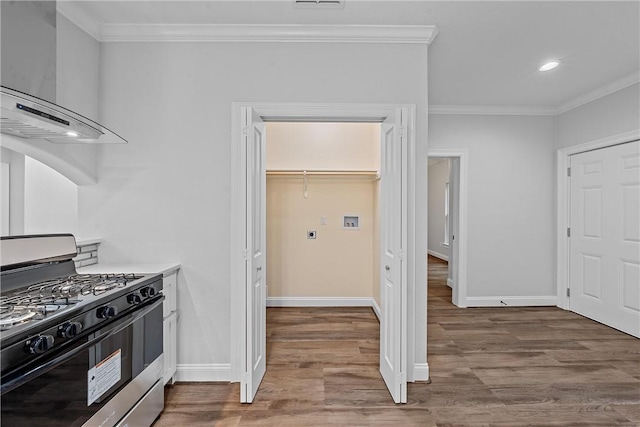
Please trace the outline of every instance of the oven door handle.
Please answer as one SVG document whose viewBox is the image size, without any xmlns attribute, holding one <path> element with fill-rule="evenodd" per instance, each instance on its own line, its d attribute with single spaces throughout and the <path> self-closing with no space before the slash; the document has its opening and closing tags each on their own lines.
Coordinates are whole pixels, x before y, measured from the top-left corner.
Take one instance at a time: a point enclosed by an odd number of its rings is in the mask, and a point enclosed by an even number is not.
<svg viewBox="0 0 640 427">
<path fill-rule="evenodd" d="M 0 396 L 18 387 L 60 365 L 86 349 L 101 341 L 111 337 L 125 329 L 142 318 L 161 305 L 165 297 L 162 294 L 157 300 L 132 314 L 126 321 L 115 325 L 111 325 L 111 329 L 107 329 L 108 332 L 95 337 L 86 342 L 51 359 L 37 366 L 25 373 L 7 381 L 3 381 L 0 387 Z"/>
</svg>

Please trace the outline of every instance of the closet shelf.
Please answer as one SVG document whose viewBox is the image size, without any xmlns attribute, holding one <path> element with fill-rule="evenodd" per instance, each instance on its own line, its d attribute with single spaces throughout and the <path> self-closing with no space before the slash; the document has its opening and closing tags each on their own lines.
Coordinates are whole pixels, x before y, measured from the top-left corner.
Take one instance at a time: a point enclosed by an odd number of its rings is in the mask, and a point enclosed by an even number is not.
<svg viewBox="0 0 640 427">
<path fill-rule="evenodd" d="M 378 171 L 364 170 L 267 170 L 267 175 L 333 175 L 344 175 L 367 176 L 372 176 L 374 177 L 378 175 Z"/>
</svg>

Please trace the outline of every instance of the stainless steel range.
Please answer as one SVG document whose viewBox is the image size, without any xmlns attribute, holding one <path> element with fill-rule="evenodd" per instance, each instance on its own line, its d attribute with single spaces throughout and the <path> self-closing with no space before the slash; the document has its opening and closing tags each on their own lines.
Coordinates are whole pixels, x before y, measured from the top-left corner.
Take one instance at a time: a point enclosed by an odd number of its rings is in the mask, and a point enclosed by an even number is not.
<svg viewBox="0 0 640 427">
<path fill-rule="evenodd" d="M 163 362 L 162 303 L 162 275 L 105 274 L 77 275 L 72 258 L 76 256 L 75 238 L 69 234 L 50 235 L 2 237 L 0 251 L 2 266 L 0 281 L 0 302 L 1 424 L 9 426 L 33 425 L 46 426 L 143 426 L 152 424 L 163 408 L 164 398 L 161 378 Z"/>
</svg>

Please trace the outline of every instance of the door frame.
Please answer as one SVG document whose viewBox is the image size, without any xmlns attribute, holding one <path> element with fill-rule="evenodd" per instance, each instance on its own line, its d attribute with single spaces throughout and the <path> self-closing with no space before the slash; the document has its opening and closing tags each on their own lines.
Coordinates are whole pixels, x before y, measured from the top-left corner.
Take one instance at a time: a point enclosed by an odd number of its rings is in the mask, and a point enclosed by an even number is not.
<svg viewBox="0 0 640 427">
<path fill-rule="evenodd" d="M 556 187 L 557 195 L 556 244 L 556 271 L 557 293 L 557 307 L 570 311 L 569 300 L 566 293 L 569 288 L 570 256 L 569 252 L 570 248 L 568 233 L 570 218 L 570 194 L 568 170 L 570 162 L 570 156 L 588 151 L 605 148 L 615 145 L 634 141 L 640 139 L 640 129 L 624 133 L 557 150 L 557 169 L 556 173 L 557 181 Z"/>
<path fill-rule="evenodd" d="M 246 166 L 242 141 L 242 107 L 252 108 L 264 121 L 315 121 L 338 122 L 381 122 L 387 117 L 395 114 L 398 109 L 408 110 L 407 130 L 407 153 L 410 160 L 407 169 L 403 170 L 404 182 L 411 183 L 415 182 L 416 105 L 412 104 L 364 104 L 318 103 L 234 102 L 232 106 L 232 137 L 231 192 L 231 254 L 230 357 L 230 372 L 231 382 L 241 382 L 243 362 L 246 358 L 246 310 L 244 240 L 246 211 L 245 199 L 245 170 Z M 407 326 L 407 364 L 406 369 L 407 381 L 416 381 L 414 368 L 416 340 L 425 340 L 420 346 L 426 346 L 426 337 L 416 333 L 415 310 L 407 309 L 404 320 Z M 407 280 L 402 284 L 409 301 L 414 300 L 413 305 L 423 304 L 426 313 L 426 301 L 416 301 L 415 276 L 411 270 L 415 268 L 415 246 L 410 244 L 406 248 Z M 414 186 L 409 184 L 406 219 L 408 234 L 415 233 L 416 216 Z"/>
<path fill-rule="evenodd" d="M 458 278 L 458 283 L 454 283 L 452 290 L 452 303 L 457 306 L 462 308 L 467 307 L 466 296 L 467 298 L 467 249 L 468 245 L 467 226 L 468 173 L 468 149 L 428 149 L 428 158 L 455 158 L 459 159 L 459 178 L 458 205 L 458 234 L 456 234 L 458 253 L 454 260 L 457 260 Z"/>
</svg>

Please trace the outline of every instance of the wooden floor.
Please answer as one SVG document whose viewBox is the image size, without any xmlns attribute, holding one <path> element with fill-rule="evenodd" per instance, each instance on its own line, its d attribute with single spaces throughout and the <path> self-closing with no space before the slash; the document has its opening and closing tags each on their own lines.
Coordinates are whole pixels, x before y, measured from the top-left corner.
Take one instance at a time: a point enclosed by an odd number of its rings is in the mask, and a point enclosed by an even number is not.
<svg viewBox="0 0 640 427">
<path fill-rule="evenodd" d="M 369 308 L 268 308 L 268 350 L 267 373 L 252 405 L 239 404 L 239 384 L 202 383 L 178 384 L 166 388 L 166 406 L 155 427 L 263 425 L 282 426 L 448 426 L 461 425 L 530 426 L 640 426 L 640 341 L 627 335 L 575 314 L 556 308 L 491 308 L 459 309 L 451 304 L 451 291 L 446 285 L 446 263 L 429 257 L 428 324 L 428 358 L 432 383 L 409 383 L 407 405 L 394 405 L 378 372 L 378 322 Z"/>
</svg>

